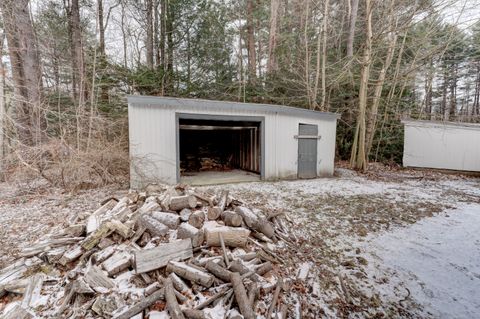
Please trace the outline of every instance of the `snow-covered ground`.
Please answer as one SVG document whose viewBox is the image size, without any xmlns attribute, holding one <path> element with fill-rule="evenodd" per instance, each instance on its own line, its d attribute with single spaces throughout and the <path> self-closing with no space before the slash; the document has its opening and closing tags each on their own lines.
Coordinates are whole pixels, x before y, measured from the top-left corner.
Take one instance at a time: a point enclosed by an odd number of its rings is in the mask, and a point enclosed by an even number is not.
<svg viewBox="0 0 480 319">
<path fill-rule="evenodd" d="M 480 179 L 432 173 L 405 171 L 382 172 L 366 176 L 344 169 L 338 169 L 336 178 L 294 181 L 245 183 L 204 187 L 203 191 L 228 189 L 231 195 L 246 202 L 258 211 L 269 212 L 281 210 L 285 211 L 292 235 L 277 254 L 283 258 L 283 264 L 276 270 L 287 278 L 293 278 L 301 268 L 301 279 L 293 281 L 286 299 L 292 308 L 289 318 L 301 313 L 302 318 L 480 318 Z M 10 185 L 0 184 L 0 268 L 13 260 L 20 247 L 26 246 L 54 228 L 62 226 L 73 215 L 92 210 L 103 199 L 127 191 L 110 188 L 86 191 L 75 194 L 64 193 L 59 190 L 25 193 L 25 188 L 13 189 Z"/>
<path fill-rule="evenodd" d="M 297 253 L 302 261 L 316 265 L 310 271 L 305 289 L 312 292 L 302 304 L 304 316 L 335 318 L 340 317 L 359 318 L 379 316 L 388 317 L 439 318 L 480 318 L 480 179 L 439 174 L 431 175 L 413 172 L 394 172 L 370 179 L 348 170 L 337 170 L 338 178 L 268 183 L 256 183 L 221 186 L 217 188 L 228 188 L 232 194 L 248 199 L 264 209 L 285 209 L 293 219 L 296 234 L 304 239 Z M 339 279 L 341 275 L 344 282 L 343 288 Z"/>
<path fill-rule="evenodd" d="M 422 220 L 411 226 L 397 229 L 374 238 L 365 245 L 365 249 L 374 255 L 374 266 L 380 268 L 391 268 L 397 277 L 403 279 L 405 286 L 409 288 L 412 297 L 423 306 L 437 318 L 480 318 L 480 204 L 467 204 L 436 216 Z"/>
</svg>

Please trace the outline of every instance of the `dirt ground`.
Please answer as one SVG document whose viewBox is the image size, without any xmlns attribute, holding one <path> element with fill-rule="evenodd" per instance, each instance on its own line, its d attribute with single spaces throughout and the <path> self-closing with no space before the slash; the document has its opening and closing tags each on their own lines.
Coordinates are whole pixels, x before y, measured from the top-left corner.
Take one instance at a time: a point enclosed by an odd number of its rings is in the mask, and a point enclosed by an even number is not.
<svg viewBox="0 0 480 319">
<path fill-rule="evenodd" d="M 394 251 L 401 251 L 402 243 L 409 234 L 398 235 L 402 229 L 409 229 L 424 220 L 441 218 L 458 213 L 458 220 L 462 220 L 461 207 L 480 204 L 480 178 L 425 172 L 383 169 L 368 175 L 360 175 L 350 170 L 339 168 L 334 178 L 294 181 L 246 183 L 204 187 L 204 190 L 229 189 L 232 195 L 263 211 L 274 210 L 284 210 L 287 214 L 292 235 L 278 253 L 284 263 L 279 268 L 287 277 L 309 269 L 306 282 L 295 282 L 286 298 L 295 306 L 291 311 L 292 319 L 301 314 L 303 318 L 389 318 L 394 317 L 415 318 L 443 317 L 442 313 L 416 290 L 405 273 L 408 267 L 402 270 L 394 269 L 396 264 L 387 258 L 391 254 L 382 243 L 398 239 L 398 250 L 394 246 Z M 104 198 L 118 196 L 128 191 L 123 189 L 107 188 L 79 192 L 74 194 L 43 186 L 0 184 L 0 268 L 13 260 L 20 248 L 28 245 L 55 228 L 64 226 L 72 216 L 94 210 Z M 472 285 L 478 286 L 480 278 L 473 276 Z M 480 290 L 473 288 L 473 298 Z M 477 245 L 469 249 L 478 249 Z M 416 278 L 421 285 L 421 278 Z"/>
</svg>

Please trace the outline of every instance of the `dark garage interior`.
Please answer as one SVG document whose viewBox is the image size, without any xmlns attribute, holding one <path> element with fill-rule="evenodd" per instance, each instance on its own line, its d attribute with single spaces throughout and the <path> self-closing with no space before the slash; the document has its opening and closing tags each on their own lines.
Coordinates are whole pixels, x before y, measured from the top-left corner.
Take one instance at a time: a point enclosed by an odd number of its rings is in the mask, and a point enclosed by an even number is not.
<svg viewBox="0 0 480 319">
<path fill-rule="evenodd" d="M 180 167 L 180 174 L 182 181 L 194 184 L 217 183 L 237 181 L 252 181 L 260 179 L 261 167 L 261 122 L 249 121 L 232 121 L 189 119 L 179 118 L 179 127 Z"/>
</svg>

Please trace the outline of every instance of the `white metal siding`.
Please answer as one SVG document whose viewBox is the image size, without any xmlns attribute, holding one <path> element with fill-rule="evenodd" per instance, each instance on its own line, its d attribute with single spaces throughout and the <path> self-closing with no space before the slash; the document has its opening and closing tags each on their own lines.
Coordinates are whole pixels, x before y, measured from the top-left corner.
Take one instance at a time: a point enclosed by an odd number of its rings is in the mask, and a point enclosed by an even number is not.
<svg viewBox="0 0 480 319">
<path fill-rule="evenodd" d="M 334 166 L 336 123 L 335 119 L 322 120 L 269 112 L 238 110 L 214 105 L 206 107 L 183 107 L 179 109 L 172 106 L 140 105 L 129 105 L 129 126 L 131 169 L 131 186 L 136 189 L 152 182 L 160 181 L 171 184 L 176 183 L 176 113 L 205 114 L 231 116 L 244 116 L 265 117 L 265 136 L 264 147 L 265 157 L 264 178 L 270 180 L 296 178 L 297 174 L 298 140 L 293 137 L 298 134 L 298 127 L 300 123 L 318 125 L 318 130 L 321 137 L 318 141 L 318 156 L 317 171 L 319 176 L 333 175 Z"/>
<path fill-rule="evenodd" d="M 465 171 L 480 171 L 480 126 L 470 125 L 462 126 L 458 124 L 445 124 L 434 122 L 421 122 L 409 121 L 405 122 L 405 136 L 403 166 L 458 170 Z"/>
</svg>

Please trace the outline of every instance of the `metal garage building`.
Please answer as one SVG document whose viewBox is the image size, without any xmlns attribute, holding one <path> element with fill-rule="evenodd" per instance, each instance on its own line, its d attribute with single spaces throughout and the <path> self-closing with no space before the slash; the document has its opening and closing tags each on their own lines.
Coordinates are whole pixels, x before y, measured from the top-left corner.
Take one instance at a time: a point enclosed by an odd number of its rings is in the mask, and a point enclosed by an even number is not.
<svg viewBox="0 0 480 319">
<path fill-rule="evenodd" d="M 480 172 L 480 124 L 449 122 L 419 121 L 402 121 L 405 128 L 405 137 L 404 146 L 403 165 L 407 167 L 414 167 L 444 169 L 476 172 Z"/>
<path fill-rule="evenodd" d="M 320 112 L 286 106 L 161 97 L 141 96 L 128 96 L 130 154 L 131 162 L 130 175 L 132 188 L 141 188 L 149 183 L 160 182 L 171 184 L 182 182 L 193 184 L 209 184 L 229 182 L 305 178 L 332 175 L 334 170 L 335 141 L 337 114 Z"/>
</svg>

